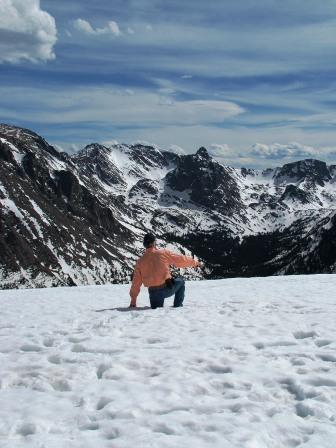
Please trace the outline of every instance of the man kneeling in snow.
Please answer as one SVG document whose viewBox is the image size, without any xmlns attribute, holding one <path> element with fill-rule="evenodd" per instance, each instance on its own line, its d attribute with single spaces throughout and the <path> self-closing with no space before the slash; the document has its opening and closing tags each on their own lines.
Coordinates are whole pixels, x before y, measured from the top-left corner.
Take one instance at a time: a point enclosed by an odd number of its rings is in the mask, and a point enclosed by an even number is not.
<svg viewBox="0 0 336 448">
<path fill-rule="evenodd" d="M 185 287 L 185 281 L 181 278 L 172 278 L 169 266 L 172 265 L 178 268 L 195 267 L 202 266 L 202 264 L 190 257 L 176 254 L 167 250 L 161 250 L 156 248 L 156 239 L 153 234 L 149 233 L 144 236 L 143 244 L 146 250 L 143 256 L 139 258 L 136 264 L 133 276 L 132 285 L 130 291 L 131 300 L 130 307 L 136 307 L 137 298 L 142 284 L 148 288 L 151 307 L 153 309 L 164 306 L 164 299 L 175 294 L 174 301 L 174 307 L 178 307 L 183 306 Z"/>
</svg>

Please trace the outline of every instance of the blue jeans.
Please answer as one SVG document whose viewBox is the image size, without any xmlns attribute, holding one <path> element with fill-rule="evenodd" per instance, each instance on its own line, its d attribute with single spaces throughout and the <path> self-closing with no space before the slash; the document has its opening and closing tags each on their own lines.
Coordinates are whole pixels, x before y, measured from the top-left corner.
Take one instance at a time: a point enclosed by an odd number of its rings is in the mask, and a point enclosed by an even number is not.
<svg viewBox="0 0 336 448">
<path fill-rule="evenodd" d="M 149 290 L 149 295 L 151 307 L 153 309 L 164 306 L 164 299 L 175 294 L 173 307 L 178 307 L 183 306 L 184 297 L 185 291 L 185 281 L 181 278 L 174 279 L 174 283 L 172 288 L 165 287 L 158 289 L 153 290 Z"/>
</svg>

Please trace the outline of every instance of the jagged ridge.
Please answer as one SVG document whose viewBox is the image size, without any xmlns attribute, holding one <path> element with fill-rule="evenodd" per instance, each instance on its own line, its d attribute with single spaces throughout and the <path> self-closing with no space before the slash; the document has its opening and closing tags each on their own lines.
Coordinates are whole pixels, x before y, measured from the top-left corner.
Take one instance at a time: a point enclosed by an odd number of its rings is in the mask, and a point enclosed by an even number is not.
<svg viewBox="0 0 336 448">
<path fill-rule="evenodd" d="M 63 285 L 128 281 L 135 258 L 141 251 L 141 239 L 144 232 L 152 228 L 164 241 L 178 243 L 181 250 L 193 252 L 202 257 L 209 265 L 205 276 L 214 277 L 231 275 L 264 275 L 286 273 L 335 272 L 335 249 L 333 245 L 335 228 L 336 193 L 336 166 L 309 159 L 262 171 L 226 167 L 212 159 L 205 148 L 200 148 L 196 154 L 180 156 L 153 146 L 137 144 L 133 145 L 118 144 L 107 147 L 97 143 L 89 145 L 74 156 L 61 153 L 36 134 L 28 130 L 0 124 L 0 205 L 0 275 L 1 287 Z"/>
</svg>

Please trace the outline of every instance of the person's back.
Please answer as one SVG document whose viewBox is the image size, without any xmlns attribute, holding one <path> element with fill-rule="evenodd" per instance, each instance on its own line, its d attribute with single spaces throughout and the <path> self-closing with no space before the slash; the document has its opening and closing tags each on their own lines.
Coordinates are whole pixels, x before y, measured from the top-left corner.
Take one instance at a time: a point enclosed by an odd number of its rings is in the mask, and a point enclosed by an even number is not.
<svg viewBox="0 0 336 448">
<path fill-rule="evenodd" d="M 171 265 L 182 268 L 189 267 L 196 267 L 201 264 L 190 257 L 179 255 L 167 250 L 155 248 L 155 237 L 151 234 L 146 234 L 144 240 L 144 246 L 147 248 L 145 254 L 137 261 L 134 272 L 131 290 L 130 289 L 131 302 L 130 307 L 136 306 L 136 301 L 142 284 L 146 287 L 148 287 L 151 305 L 152 308 L 162 307 L 164 304 L 164 299 L 175 294 L 174 307 L 183 306 L 184 294 L 184 280 L 180 278 L 176 279 L 172 279 L 169 266 Z"/>
</svg>

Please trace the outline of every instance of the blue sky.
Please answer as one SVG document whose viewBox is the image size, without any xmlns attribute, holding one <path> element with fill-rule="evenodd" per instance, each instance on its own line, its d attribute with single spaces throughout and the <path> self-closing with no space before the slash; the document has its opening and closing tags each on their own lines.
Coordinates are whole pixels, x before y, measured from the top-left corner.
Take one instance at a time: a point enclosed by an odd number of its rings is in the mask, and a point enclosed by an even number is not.
<svg viewBox="0 0 336 448">
<path fill-rule="evenodd" d="M 312 156 L 336 164 L 336 116 L 334 112 L 336 101 L 336 2 L 332 0 L 317 1 L 313 0 L 212 0 L 208 2 L 193 0 L 97 0 L 90 2 L 66 0 L 0 0 L 0 121 L 30 128 L 43 135 L 49 141 L 71 152 L 93 141 L 110 143 L 115 140 L 124 142 L 149 141 L 162 147 L 193 152 L 203 144 L 222 162 L 238 166 L 271 166 Z"/>
</svg>

